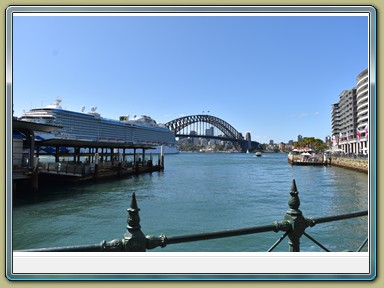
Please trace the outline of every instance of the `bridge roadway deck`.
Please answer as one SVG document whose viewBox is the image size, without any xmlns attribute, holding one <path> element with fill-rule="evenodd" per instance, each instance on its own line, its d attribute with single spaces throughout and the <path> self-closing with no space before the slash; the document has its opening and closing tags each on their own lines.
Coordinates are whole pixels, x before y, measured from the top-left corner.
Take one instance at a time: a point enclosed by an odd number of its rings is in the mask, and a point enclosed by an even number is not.
<svg viewBox="0 0 384 288">
<path fill-rule="evenodd" d="M 247 152 L 245 151 L 249 150 L 251 151 L 260 149 L 260 143 L 255 141 L 250 141 L 243 139 L 238 139 L 226 137 L 207 135 L 198 135 L 180 134 L 176 134 L 176 137 L 185 138 L 200 138 L 211 139 L 215 139 L 223 141 L 228 141 L 237 143 L 240 145 L 242 152 Z"/>
</svg>

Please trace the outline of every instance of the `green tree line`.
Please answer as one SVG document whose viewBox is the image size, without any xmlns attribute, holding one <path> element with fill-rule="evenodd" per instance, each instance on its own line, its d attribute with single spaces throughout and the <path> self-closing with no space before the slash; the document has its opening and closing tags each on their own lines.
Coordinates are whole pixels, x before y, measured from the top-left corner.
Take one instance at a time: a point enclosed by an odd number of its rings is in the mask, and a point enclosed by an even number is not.
<svg viewBox="0 0 384 288">
<path fill-rule="evenodd" d="M 294 142 L 293 145 L 294 146 L 298 148 L 301 147 L 306 147 L 311 149 L 317 153 L 322 152 L 328 148 L 327 144 L 325 143 L 320 139 L 319 139 L 312 137 L 305 137 L 300 141 Z"/>
</svg>

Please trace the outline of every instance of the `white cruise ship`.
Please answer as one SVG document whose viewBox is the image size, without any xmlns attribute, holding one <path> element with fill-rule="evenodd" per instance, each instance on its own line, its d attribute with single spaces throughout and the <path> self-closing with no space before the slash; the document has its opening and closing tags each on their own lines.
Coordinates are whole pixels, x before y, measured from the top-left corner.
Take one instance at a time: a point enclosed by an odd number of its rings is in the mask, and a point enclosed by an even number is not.
<svg viewBox="0 0 384 288">
<path fill-rule="evenodd" d="M 149 116 L 134 116 L 132 120 L 127 116 L 121 116 L 119 120 L 115 120 L 104 118 L 96 111 L 96 107 L 92 107 L 90 112 L 84 112 L 84 107 L 82 107 L 81 112 L 77 112 L 63 109 L 60 105 L 61 99 L 57 98 L 55 104 L 47 106 L 43 108 L 34 108 L 22 115 L 18 120 L 46 124 L 55 125 L 63 127 L 56 132 L 52 133 L 36 133 L 36 136 L 41 139 L 49 139 L 53 138 L 62 139 L 80 140 L 106 142 L 122 143 L 143 144 L 156 145 L 158 148 L 149 150 L 148 153 L 159 153 L 161 145 L 164 147 L 164 153 L 168 154 L 173 153 L 178 153 L 174 132 L 163 125 L 159 124 Z"/>
</svg>

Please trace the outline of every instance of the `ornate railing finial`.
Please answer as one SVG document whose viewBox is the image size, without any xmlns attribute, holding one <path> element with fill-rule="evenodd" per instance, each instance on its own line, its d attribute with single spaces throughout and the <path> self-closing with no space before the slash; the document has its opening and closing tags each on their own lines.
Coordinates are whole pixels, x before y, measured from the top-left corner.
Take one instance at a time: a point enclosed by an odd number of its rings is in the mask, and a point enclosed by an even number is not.
<svg viewBox="0 0 384 288">
<path fill-rule="evenodd" d="M 284 219 L 290 223 L 291 227 L 288 232 L 289 242 L 289 252 L 300 252 L 300 239 L 308 225 L 308 221 L 304 218 L 302 213 L 299 209 L 300 205 L 300 198 L 299 200 L 295 179 L 293 179 L 290 194 L 291 196 L 288 202 L 289 208 L 286 213 Z"/>
<path fill-rule="evenodd" d="M 129 215 L 127 222 L 128 226 L 127 225 L 127 230 L 130 231 L 138 230 L 141 228 L 140 223 L 140 218 L 139 213 L 140 209 L 138 207 L 136 199 L 135 192 L 133 192 L 132 197 L 131 203 L 131 207 L 127 210 Z"/>
<path fill-rule="evenodd" d="M 127 231 L 124 235 L 123 243 L 124 242 L 125 251 L 130 252 L 146 252 L 146 239 L 144 235 L 141 230 L 140 221 L 139 210 L 137 203 L 135 194 L 133 191 L 131 203 L 131 208 L 127 209 L 128 213 L 127 227 Z"/>
<path fill-rule="evenodd" d="M 299 211 L 300 204 L 300 200 L 298 196 L 299 193 L 298 193 L 296 184 L 295 179 L 293 179 L 292 184 L 291 190 L 290 193 L 291 197 L 288 202 L 288 204 L 291 210 L 295 210 Z"/>
</svg>

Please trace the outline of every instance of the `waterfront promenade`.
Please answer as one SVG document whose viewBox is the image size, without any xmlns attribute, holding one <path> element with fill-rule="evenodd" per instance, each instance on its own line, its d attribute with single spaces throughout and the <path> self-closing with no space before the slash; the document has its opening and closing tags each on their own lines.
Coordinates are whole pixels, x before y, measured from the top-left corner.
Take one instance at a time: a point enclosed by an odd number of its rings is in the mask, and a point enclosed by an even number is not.
<svg viewBox="0 0 384 288">
<path fill-rule="evenodd" d="M 340 157 L 331 157 L 332 165 L 339 167 L 348 169 L 353 170 L 364 173 L 368 173 L 368 169 L 369 167 L 367 158 L 360 158 Z"/>
</svg>

